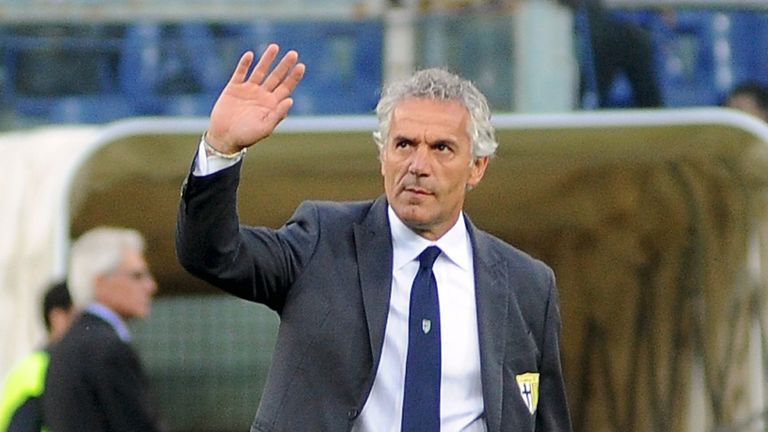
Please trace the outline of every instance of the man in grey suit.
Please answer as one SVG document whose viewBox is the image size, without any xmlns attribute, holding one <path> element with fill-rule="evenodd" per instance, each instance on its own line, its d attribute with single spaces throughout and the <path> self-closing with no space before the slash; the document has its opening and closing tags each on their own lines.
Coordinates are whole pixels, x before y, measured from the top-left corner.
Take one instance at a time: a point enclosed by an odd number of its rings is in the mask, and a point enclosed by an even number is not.
<svg viewBox="0 0 768 432">
<path fill-rule="evenodd" d="M 466 192 L 479 183 L 497 146 L 485 97 L 469 82 L 440 69 L 420 70 L 409 79 L 388 85 L 377 107 L 380 128 L 373 135 L 379 151 L 385 194 L 372 201 L 348 203 L 304 202 L 280 230 L 240 225 L 235 202 L 244 151 L 269 136 L 292 107 L 292 93 L 305 72 L 296 52 L 288 51 L 273 69 L 280 48 L 273 44 L 266 49 L 249 75 L 254 53 L 245 53 L 216 103 L 182 194 L 177 227 L 177 252 L 185 269 L 234 295 L 267 305 L 279 314 L 281 321 L 272 366 L 251 431 L 571 431 L 559 353 L 560 314 L 553 273 L 546 265 L 475 227 L 462 211 Z"/>
<path fill-rule="evenodd" d="M 73 243 L 70 253 L 68 284 L 75 308 L 81 312 L 67 332 L 50 350 L 50 362 L 45 380 L 45 391 L 43 395 L 43 411 L 46 425 L 52 432 L 156 432 L 162 430 L 157 410 L 153 403 L 147 377 L 139 356 L 131 344 L 131 334 L 127 324 L 131 320 L 148 316 L 157 285 L 144 256 L 145 241 L 142 235 L 133 229 L 103 226 L 91 229 L 82 235 Z"/>
</svg>

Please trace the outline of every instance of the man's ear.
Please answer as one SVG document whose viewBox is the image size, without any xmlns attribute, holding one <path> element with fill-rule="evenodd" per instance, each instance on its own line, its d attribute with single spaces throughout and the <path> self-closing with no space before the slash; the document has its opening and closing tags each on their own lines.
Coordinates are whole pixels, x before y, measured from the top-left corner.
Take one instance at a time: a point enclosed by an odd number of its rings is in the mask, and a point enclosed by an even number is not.
<svg viewBox="0 0 768 432">
<path fill-rule="evenodd" d="M 108 282 L 108 275 L 104 274 L 100 274 L 94 278 L 93 285 L 93 297 L 95 300 L 99 300 L 103 299 L 104 292 L 107 288 Z"/>
<path fill-rule="evenodd" d="M 380 164 L 380 172 L 383 177 L 385 173 L 384 170 L 384 166 L 385 158 L 386 158 L 384 150 L 383 149 L 379 151 L 379 153 L 378 157 Z"/>
<path fill-rule="evenodd" d="M 76 315 L 74 307 L 67 309 L 60 307 L 55 307 L 50 311 L 48 316 L 50 324 L 50 336 L 52 340 L 58 340 L 68 329 L 73 320 Z"/>
<path fill-rule="evenodd" d="M 489 155 L 475 159 L 472 163 L 471 169 L 470 176 L 467 182 L 467 186 L 471 189 L 476 187 L 482 179 L 490 159 Z"/>
</svg>

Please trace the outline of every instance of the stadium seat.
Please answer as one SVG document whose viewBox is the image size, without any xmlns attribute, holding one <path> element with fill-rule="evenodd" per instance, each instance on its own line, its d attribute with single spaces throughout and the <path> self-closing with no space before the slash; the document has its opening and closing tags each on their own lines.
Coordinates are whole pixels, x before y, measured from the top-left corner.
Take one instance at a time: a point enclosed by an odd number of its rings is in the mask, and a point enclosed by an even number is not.
<svg viewBox="0 0 768 432">
<path fill-rule="evenodd" d="M 731 22 L 729 37 L 730 45 L 732 50 L 733 78 L 734 85 L 747 81 L 768 82 L 768 12 L 740 10 L 730 14 Z"/>
<path fill-rule="evenodd" d="M 217 94 L 210 94 L 203 93 L 199 94 L 176 95 L 169 97 L 163 105 L 163 115 L 176 116 L 208 116 L 217 98 Z"/>
<path fill-rule="evenodd" d="M 722 12 L 708 11 L 683 10 L 676 13 L 674 22 L 670 25 L 659 17 L 653 28 L 656 48 L 660 67 L 660 82 L 666 106 L 674 107 L 712 105 L 717 105 L 721 98 L 722 93 L 732 86 L 732 78 L 729 54 L 730 48 L 727 36 L 727 31 L 730 24 L 728 15 Z"/>
<path fill-rule="evenodd" d="M 295 93 L 295 112 L 305 114 L 336 114 L 371 113 L 377 101 L 382 78 L 382 24 L 378 21 L 338 22 L 333 21 L 290 21 L 274 23 L 267 29 L 269 33 L 261 36 L 279 43 L 284 51 L 295 49 L 300 53 L 302 62 L 306 64 L 308 72 Z"/>
<path fill-rule="evenodd" d="M 184 53 L 184 59 L 188 64 L 191 72 L 197 79 L 202 91 L 213 91 L 218 92 L 229 77 L 230 70 L 223 71 L 218 55 L 217 45 L 209 24 L 200 22 L 179 23 L 179 34 L 181 38 L 180 48 Z"/>
<path fill-rule="evenodd" d="M 129 102 L 124 98 L 120 96 L 110 96 L 100 95 L 98 96 L 76 96 L 59 98 L 52 102 L 50 111 L 48 115 L 49 121 L 53 123 L 78 123 L 93 124 L 104 123 L 131 116 L 135 113 Z"/>
<path fill-rule="evenodd" d="M 141 100 L 147 100 L 155 93 L 158 83 L 161 78 L 159 73 L 161 61 L 161 45 L 162 29 L 160 24 L 152 22 L 141 22 L 128 25 L 126 29 L 118 73 L 121 91 L 132 98 L 141 105 Z M 136 107 L 141 109 L 142 105 Z"/>
</svg>

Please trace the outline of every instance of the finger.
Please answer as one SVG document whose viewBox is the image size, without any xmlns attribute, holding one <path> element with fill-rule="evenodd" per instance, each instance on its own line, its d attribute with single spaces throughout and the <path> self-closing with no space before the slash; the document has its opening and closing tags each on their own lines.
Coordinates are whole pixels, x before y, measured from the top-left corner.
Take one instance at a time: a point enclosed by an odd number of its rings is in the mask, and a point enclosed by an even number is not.
<svg viewBox="0 0 768 432">
<path fill-rule="evenodd" d="M 293 98 L 286 98 L 279 102 L 273 111 L 270 111 L 268 115 L 264 119 L 268 126 L 268 131 L 267 135 L 271 135 L 280 123 L 286 118 L 289 111 L 293 104 Z"/>
<path fill-rule="evenodd" d="M 306 69 L 305 65 L 302 63 L 298 63 L 290 72 L 290 73 L 275 90 L 274 93 L 277 99 L 281 100 L 288 97 L 296 88 L 303 77 Z"/>
<path fill-rule="evenodd" d="M 298 53 L 292 49 L 282 58 L 280 62 L 272 71 L 263 83 L 263 87 L 270 92 L 275 90 L 285 79 L 288 74 L 296 65 L 298 61 Z"/>
<path fill-rule="evenodd" d="M 253 52 L 248 51 L 243 54 L 239 60 L 237 65 L 230 79 L 230 83 L 241 83 L 245 81 L 246 75 L 254 56 Z"/>
<path fill-rule="evenodd" d="M 262 54 L 258 62 L 254 68 L 249 78 L 249 82 L 257 84 L 261 84 L 275 59 L 279 51 L 279 45 L 272 43 L 267 46 L 267 47 Z"/>
<path fill-rule="evenodd" d="M 284 119 L 287 117 L 288 112 L 292 106 L 294 102 L 292 98 L 286 98 L 279 102 L 274 113 L 276 120 L 276 125 L 280 123 Z"/>
</svg>

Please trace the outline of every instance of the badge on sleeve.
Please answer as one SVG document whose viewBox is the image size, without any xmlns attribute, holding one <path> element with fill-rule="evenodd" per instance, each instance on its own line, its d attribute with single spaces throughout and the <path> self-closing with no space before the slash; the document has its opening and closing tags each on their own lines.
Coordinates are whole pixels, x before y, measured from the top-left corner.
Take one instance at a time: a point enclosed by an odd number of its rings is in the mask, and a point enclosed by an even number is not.
<svg viewBox="0 0 768 432">
<path fill-rule="evenodd" d="M 533 415 L 537 408 L 539 397 L 539 373 L 529 372 L 527 373 L 516 375 L 516 380 L 519 388 L 521 396 L 529 411 Z"/>
</svg>

